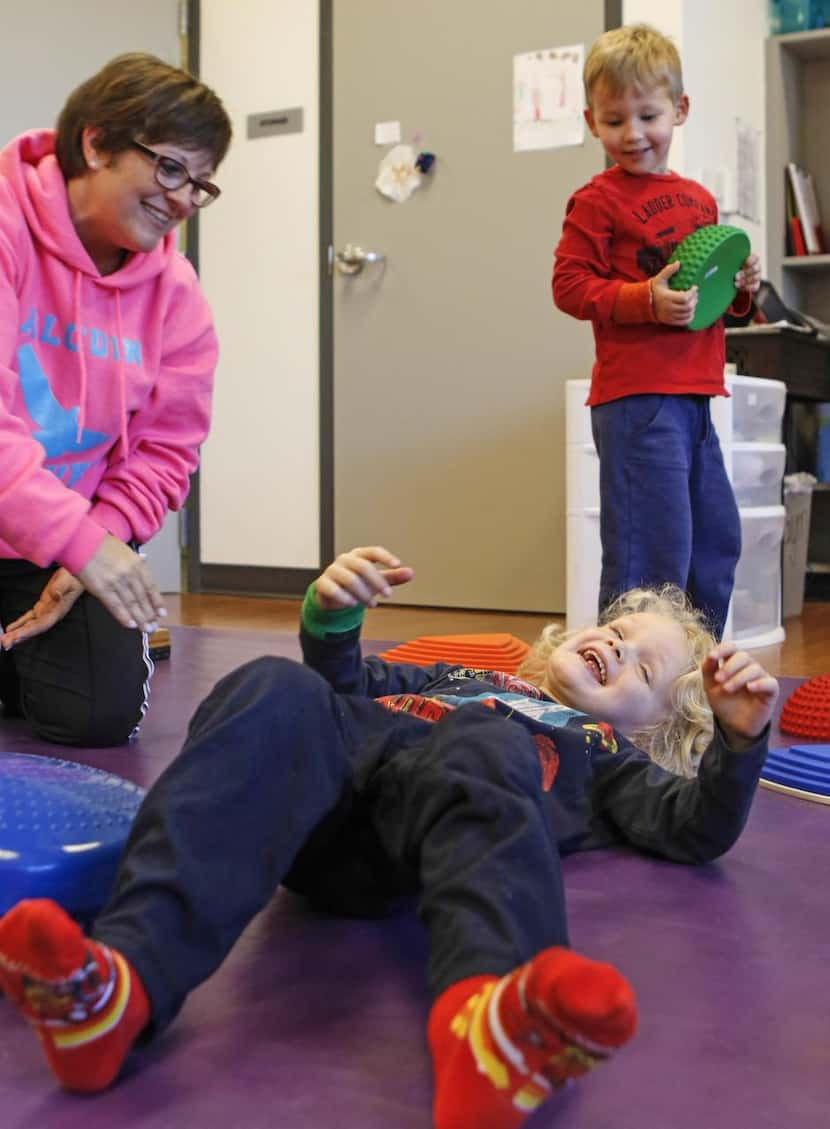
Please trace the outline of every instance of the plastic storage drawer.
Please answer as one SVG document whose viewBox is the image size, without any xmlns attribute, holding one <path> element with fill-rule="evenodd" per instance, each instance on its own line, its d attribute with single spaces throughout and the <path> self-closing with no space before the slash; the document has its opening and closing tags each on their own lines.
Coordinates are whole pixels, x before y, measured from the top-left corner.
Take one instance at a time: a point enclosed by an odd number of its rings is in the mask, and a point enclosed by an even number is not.
<svg viewBox="0 0 830 1129">
<path fill-rule="evenodd" d="M 731 454 L 731 479 L 738 507 L 763 507 L 780 505 L 782 500 L 782 489 L 786 450 L 784 444 L 762 443 L 735 443 L 730 448 L 724 447 L 724 454 Z"/>
<path fill-rule="evenodd" d="M 782 505 L 741 510 L 742 554 L 736 570 L 732 600 L 730 636 L 737 641 L 763 636 L 781 627 L 781 549 L 785 520 L 785 510 Z"/>
</svg>

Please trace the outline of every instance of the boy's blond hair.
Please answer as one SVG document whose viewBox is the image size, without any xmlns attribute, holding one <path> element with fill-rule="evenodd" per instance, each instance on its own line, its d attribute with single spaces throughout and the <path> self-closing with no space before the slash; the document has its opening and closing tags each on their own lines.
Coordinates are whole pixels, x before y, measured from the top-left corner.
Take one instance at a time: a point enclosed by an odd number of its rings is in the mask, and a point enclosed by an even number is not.
<svg viewBox="0 0 830 1129">
<path fill-rule="evenodd" d="M 664 87 L 675 104 L 683 93 L 682 65 L 679 54 L 672 40 L 649 25 L 640 23 L 613 29 L 603 34 L 591 47 L 583 69 L 583 78 L 587 103 L 590 107 L 593 93 L 598 84 L 606 86 L 611 94 L 618 94 L 627 87 L 633 87 L 643 93 L 659 87 Z"/>
<path fill-rule="evenodd" d="M 679 625 L 683 630 L 688 648 L 689 669 L 675 681 L 671 695 L 672 708 L 669 716 L 656 726 L 625 734 L 659 765 L 679 775 L 690 777 L 696 775 L 701 756 L 712 737 L 714 729 L 713 715 L 705 693 L 700 666 L 715 642 L 702 614 L 692 607 L 683 591 L 671 584 L 657 589 L 637 588 L 624 593 L 604 610 L 599 623 L 606 623 L 628 615 L 645 612 L 664 616 Z M 549 624 L 544 629 L 518 670 L 517 675 L 535 684 L 543 682 L 550 654 L 572 634 L 556 624 Z"/>
</svg>

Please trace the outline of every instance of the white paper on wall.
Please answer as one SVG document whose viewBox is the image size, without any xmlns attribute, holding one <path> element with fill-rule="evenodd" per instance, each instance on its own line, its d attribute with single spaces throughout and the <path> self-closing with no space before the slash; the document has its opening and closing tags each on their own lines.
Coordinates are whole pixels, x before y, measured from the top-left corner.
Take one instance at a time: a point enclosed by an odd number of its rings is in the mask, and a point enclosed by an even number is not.
<svg viewBox="0 0 830 1129">
<path fill-rule="evenodd" d="M 585 131 L 582 74 L 584 59 L 584 44 L 552 48 L 514 55 L 513 64 L 514 107 L 513 112 L 513 151 L 534 150 L 584 144 Z"/>
</svg>

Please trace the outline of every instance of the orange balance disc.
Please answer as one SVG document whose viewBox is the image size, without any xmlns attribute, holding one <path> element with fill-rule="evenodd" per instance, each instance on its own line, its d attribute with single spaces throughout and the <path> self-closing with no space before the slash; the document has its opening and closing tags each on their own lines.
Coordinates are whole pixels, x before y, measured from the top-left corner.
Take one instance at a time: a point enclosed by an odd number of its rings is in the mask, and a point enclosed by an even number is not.
<svg viewBox="0 0 830 1129">
<path fill-rule="evenodd" d="M 794 690 L 783 706 L 779 721 L 779 727 L 782 732 L 824 740 L 830 740 L 830 674 L 810 678 Z"/>
<path fill-rule="evenodd" d="M 485 633 L 481 634 L 466 634 L 423 636 L 383 652 L 379 657 L 390 662 L 407 662 L 424 666 L 439 662 L 460 663 L 474 668 L 514 673 L 530 649 L 530 645 L 508 633 Z"/>
</svg>

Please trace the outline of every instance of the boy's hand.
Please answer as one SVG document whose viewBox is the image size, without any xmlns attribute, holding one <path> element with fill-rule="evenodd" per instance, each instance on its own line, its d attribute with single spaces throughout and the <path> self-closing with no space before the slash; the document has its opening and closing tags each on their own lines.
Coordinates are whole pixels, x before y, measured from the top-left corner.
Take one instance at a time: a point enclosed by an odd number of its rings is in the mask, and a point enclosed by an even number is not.
<svg viewBox="0 0 830 1129">
<path fill-rule="evenodd" d="M 694 316 L 698 298 L 698 290 L 696 286 L 684 291 L 670 289 L 668 280 L 680 269 L 681 263 L 677 261 L 667 265 L 656 275 L 649 280 L 651 290 L 655 320 L 662 324 L 677 326 L 687 326 Z"/>
<path fill-rule="evenodd" d="M 760 734 L 770 721 L 779 690 L 777 680 L 746 652 L 738 649 L 738 644 L 731 642 L 721 642 L 711 651 L 702 665 L 702 672 L 705 691 L 714 714 L 725 734 L 731 748 L 738 750 L 751 744 Z"/>
<path fill-rule="evenodd" d="M 381 546 L 355 548 L 339 555 L 333 563 L 329 565 L 316 581 L 316 597 L 320 607 L 329 612 L 362 604 L 368 607 L 376 607 L 380 598 L 391 595 L 392 587 L 404 584 L 410 581 L 414 575 L 413 569 L 402 565 L 398 558 Z"/>
<path fill-rule="evenodd" d="M 736 289 L 746 291 L 753 295 L 759 289 L 761 281 L 761 267 L 759 257 L 754 253 L 750 253 L 735 276 L 734 283 Z"/>
</svg>

